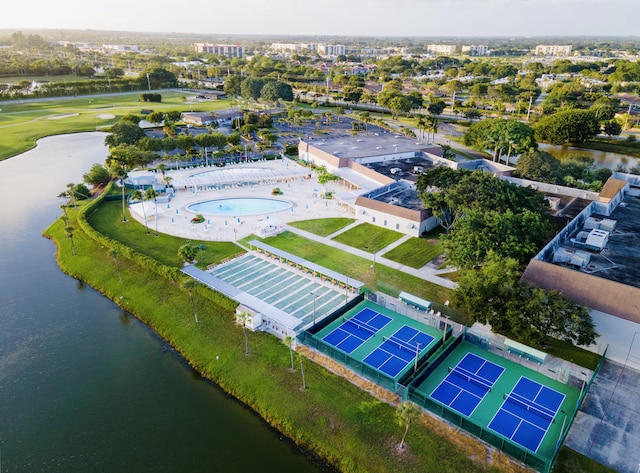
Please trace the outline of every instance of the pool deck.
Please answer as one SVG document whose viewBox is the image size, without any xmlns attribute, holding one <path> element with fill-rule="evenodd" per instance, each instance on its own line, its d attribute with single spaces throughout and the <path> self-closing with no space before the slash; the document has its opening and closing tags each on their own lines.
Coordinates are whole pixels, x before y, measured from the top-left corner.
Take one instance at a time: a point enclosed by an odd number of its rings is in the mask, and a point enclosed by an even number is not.
<svg viewBox="0 0 640 473">
<path fill-rule="evenodd" d="M 157 228 L 159 232 L 187 238 L 214 241 L 236 241 L 260 230 L 267 224 L 282 225 L 295 221 L 322 218 L 355 218 L 355 213 L 351 208 L 334 200 L 325 200 L 318 197 L 323 192 L 314 173 L 310 178 L 309 170 L 288 159 L 231 165 L 235 169 L 264 167 L 270 177 L 256 185 L 247 185 L 239 184 L 210 189 L 203 186 L 194 193 L 192 188 L 178 188 L 175 195 L 168 204 L 158 203 L 159 210 Z M 292 209 L 252 216 L 230 216 L 226 217 L 204 215 L 206 222 L 192 225 L 191 220 L 197 213 L 188 210 L 188 205 L 207 200 L 239 197 L 262 198 L 285 200 L 293 204 Z M 200 172 L 219 169 L 214 167 L 202 168 L 166 172 L 167 176 L 172 177 L 172 182 L 182 182 L 187 176 Z M 341 193 L 350 191 L 338 183 L 331 183 L 327 185 L 328 190 Z M 155 230 L 156 224 L 153 213 L 147 219 L 150 230 Z M 144 225 L 143 216 L 132 211 L 131 216 Z M 275 196 L 271 193 L 274 187 L 279 187 L 283 195 Z M 158 182 L 163 177 L 158 173 Z"/>
</svg>

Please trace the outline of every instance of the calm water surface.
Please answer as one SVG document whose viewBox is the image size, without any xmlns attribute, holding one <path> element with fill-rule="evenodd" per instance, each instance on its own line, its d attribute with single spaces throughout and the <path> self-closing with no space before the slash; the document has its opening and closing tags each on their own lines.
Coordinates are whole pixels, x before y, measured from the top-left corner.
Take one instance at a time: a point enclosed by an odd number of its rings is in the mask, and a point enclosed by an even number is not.
<svg viewBox="0 0 640 473">
<path fill-rule="evenodd" d="M 582 157 L 588 157 L 592 159 L 596 168 L 606 168 L 614 170 L 620 165 L 628 169 L 640 164 L 640 159 L 630 156 L 617 153 L 563 146 L 551 145 L 540 143 L 538 148 L 542 151 L 546 151 L 550 153 L 560 160 Z"/>
<path fill-rule="evenodd" d="M 273 431 L 252 412 L 194 374 L 169 347 L 135 319 L 91 289 L 62 273 L 54 262 L 54 245 L 40 234 L 60 214 L 61 199 L 56 197 L 69 182 L 78 182 L 93 163 L 103 163 L 106 156 L 102 134 L 86 133 L 41 139 L 39 146 L 21 156 L 0 162 L 0 386 L 0 441 L 2 473 L 19 472 L 310 472 L 324 471 Z"/>
</svg>

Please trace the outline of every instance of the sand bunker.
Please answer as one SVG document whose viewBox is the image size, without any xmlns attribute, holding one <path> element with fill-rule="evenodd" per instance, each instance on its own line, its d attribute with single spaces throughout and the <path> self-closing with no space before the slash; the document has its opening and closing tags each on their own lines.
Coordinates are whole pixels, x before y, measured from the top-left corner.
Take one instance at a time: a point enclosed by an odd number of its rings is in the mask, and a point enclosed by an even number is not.
<svg viewBox="0 0 640 473">
<path fill-rule="evenodd" d="M 48 117 L 48 119 L 53 120 L 61 119 L 76 116 L 80 114 L 78 113 L 70 113 L 68 114 L 64 114 Z"/>
<path fill-rule="evenodd" d="M 115 115 L 111 114 L 99 114 L 95 116 L 97 117 L 96 118 L 107 120 L 115 118 Z"/>
</svg>

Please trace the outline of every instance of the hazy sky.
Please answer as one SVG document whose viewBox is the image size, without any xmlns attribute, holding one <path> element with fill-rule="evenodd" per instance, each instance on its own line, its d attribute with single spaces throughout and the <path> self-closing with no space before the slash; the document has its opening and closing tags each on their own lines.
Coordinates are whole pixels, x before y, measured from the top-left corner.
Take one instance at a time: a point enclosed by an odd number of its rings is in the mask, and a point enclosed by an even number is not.
<svg viewBox="0 0 640 473">
<path fill-rule="evenodd" d="M 167 32 L 184 32 L 216 34 L 322 35 L 407 36 L 493 36 L 640 35 L 637 0 L 315 0 L 113 0 L 102 2 L 94 0 L 30 0 L 23 2 L 7 0 L 0 10 L 0 28 L 45 28 Z"/>
</svg>

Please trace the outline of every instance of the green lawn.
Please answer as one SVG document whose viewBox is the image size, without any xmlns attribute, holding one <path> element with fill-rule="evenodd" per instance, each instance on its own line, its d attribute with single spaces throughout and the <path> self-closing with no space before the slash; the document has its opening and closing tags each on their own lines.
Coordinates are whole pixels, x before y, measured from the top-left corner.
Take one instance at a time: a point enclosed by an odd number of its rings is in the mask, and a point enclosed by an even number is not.
<svg viewBox="0 0 640 473">
<path fill-rule="evenodd" d="M 17 102 L 0 106 L 0 160 L 16 155 L 35 146 L 37 139 L 47 136 L 68 133 L 91 131 L 111 125 L 127 114 L 132 113 L 139 114 L 142 107 L 159 111 L 179 110 L 186 111 L 193 107 L 185 103 L 181 97 L 192 94 L 175 91 L 162 91 L 162 103 L 151 103 L 138 102 L 139 94 L 126 94 L 64 100 L 38 101 L 21 103 Z M 202 111 L 229 108 L 233 102 L 226 100 L 199 103 L 193 106 L 194 111 Z M 112 116 L 115 118 L 99 118 L 99 116 Z"/>
<path fill-rule="evenodd" d="M 387 246 L 402 237 L 404 234 L 367 223 L 363 223 L 335 237 L 334 241 L 371 253 L 376 252 Z"/>
<path fill-rule="evenodd" d="M 122 209 L 121 202 L 112 201 L 103 203 L 100 208 L 89 217 L 89 223 L 101 233 L 134 249 L 168 266 L 181 267 L 183 262 L 178 255 L 178 248 L 189 241 L 196 245 L 200 245 L 204 247 L 198 257 L 198 266 L 206 266 L 234 256 L 245 251 L 232 242 L 193 241 L 161 233 L 156 237 L 153 222 L 149 223 L 149 233 L 146 233 L 146 227 L 130 217 L 128 209 L 126 209 L 128 222 L 122 223 Z"/>
<path fill-rule="evenodd" d="M 435 258 L 443 252 L 442 246 L 438 240 L 429 238 L 411 238 L 397 247 L 384 254 L 384 257 L 402 264 L 415 268 L 420 268 Z"/>
<path fill-rule="evenodd" d="M 321 236 L 327 236 L 355 222 L 355 219 L 349 218 L 329 218 L 325 219 L 318 219 L 298 221 L 289 223 L 290 226 Z"/>
</svg>

